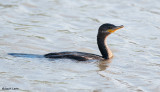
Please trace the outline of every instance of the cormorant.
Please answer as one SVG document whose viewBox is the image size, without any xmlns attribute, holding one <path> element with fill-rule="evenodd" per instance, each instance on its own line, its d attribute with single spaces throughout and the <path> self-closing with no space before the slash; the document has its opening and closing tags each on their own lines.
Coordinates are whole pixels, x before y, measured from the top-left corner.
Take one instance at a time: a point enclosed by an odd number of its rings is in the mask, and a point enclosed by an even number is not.
<svg viewBox="0 0 160 92">
<path fill-rule="evenodd" d="M 94 54 L 83 52 L 78 52 L 74 51 L 70 52 L 58 52 L 46 54 L 45 53 L 44 57 L 49 58 L 66 58 L 73 59 L 79 61 L 94 60 L 106 60 L 111 58 L 112 56 L 113 58 L 113 55 L 111 51 L 107 45 L 107 42 L 106 41 L 108 36 L 112 33 L 119 29 L 124 27 L 123 25 L 119 26 L 115 26 L 115 25 L 108 23 L 104 23 L 106 24 L 102 24 L 99 28 L 97 37 L 97 41 L 98 47 L 102 55 L 102 56 Z"/>
</svg>

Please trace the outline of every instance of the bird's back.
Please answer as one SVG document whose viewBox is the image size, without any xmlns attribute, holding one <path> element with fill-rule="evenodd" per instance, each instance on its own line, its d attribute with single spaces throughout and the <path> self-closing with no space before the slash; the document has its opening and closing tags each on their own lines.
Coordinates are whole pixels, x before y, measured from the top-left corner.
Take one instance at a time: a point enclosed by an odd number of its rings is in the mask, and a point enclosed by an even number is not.
<svg viewBox="0 0 160 92">
<path fill-rule="evenodd" d="M 71 52 L 59 52 L 51 53 L 44 55 L 46 58 L 53 58 L 51 59 L 58 58 L 67 58 L 76 60 L 81 61 L 94 60 L 102 60 L 103 58 L 101 56 L 94 54 L 83 52 L 78 52 L 75 51 Z"/>
</svg>

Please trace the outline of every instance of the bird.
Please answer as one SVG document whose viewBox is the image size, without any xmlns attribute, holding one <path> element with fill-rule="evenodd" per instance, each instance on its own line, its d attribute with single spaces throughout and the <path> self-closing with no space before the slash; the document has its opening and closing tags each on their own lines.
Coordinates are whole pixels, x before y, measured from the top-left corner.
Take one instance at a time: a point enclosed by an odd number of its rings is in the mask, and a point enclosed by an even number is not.
<svg viewBox="0 0 160 92">
<path fill-rule="evenodd" d="M 119 26 L 115 26 L 114 24 L 106 23 L 104 24 L 103 24 L 99 27 L 97 37 L 97 43 L 99 50 L 102 55 L 103 56 L 99 55 L 98 55 L 90 53 L 85 52 L 71 51 L 59 52 L 49 53 L 44 55 L 45 58 L 56 59 L 72 59 L 77 61 L 81 61 L 96 60 L 107 60 L 113 57 L 112 51 L 109 48 L 107 44 L 107 37 L 111 34 L 115 32 L 115 31 L 124 27 L 123 25 Z"/>
</svg>

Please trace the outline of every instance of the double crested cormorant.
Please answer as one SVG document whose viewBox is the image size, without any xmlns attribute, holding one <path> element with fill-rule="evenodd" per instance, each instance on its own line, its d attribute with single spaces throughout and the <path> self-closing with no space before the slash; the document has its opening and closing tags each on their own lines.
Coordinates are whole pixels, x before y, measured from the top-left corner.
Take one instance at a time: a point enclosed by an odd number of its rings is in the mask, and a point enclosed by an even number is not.
<svg viewBox="0 0 160 92">
<path fill-rule="evenodd" d="M 106 23 L 102 25 L 99 28 L 97 38 L 97 43 L 100 51 L 102 55 L 102 56 L 94 54 L 82 52 L 58 52 L 46 54 L 44 56 L 47 58 L 65 58 L 74 59 L 79 61 L 94 60 L 104 60 L 109 59 L 113 56 L 111 50 L 108 48 L 106 40 L 109 35 L 119 29 L 124 27 L 123 25 L 119 26 L 116 26 L 112 24 Z"/>
</svg>

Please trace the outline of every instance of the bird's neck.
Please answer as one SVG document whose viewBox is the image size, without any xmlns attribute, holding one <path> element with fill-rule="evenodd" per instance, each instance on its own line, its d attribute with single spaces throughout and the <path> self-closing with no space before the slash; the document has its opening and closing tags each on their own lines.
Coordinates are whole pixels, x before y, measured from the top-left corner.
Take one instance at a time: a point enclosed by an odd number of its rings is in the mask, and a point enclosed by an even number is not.
<svg viewBox="0 0 160 92">
<path fill-rule="evenodd" d="M 110 33 L 98 33 L 97 38 L 97 42 L 98 46 L 103 58 L 106 59 L 108 59 L 112 57 L 113 56 L 111 51 L 107 45 L 107 38 L 109 34 Z"/>
</svg>

